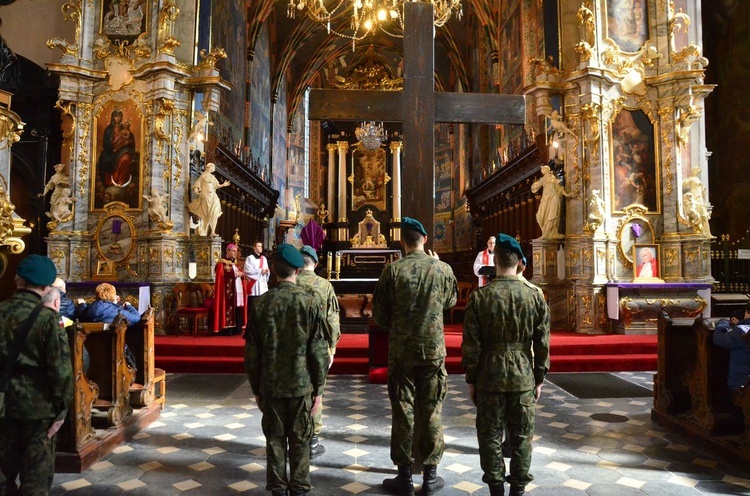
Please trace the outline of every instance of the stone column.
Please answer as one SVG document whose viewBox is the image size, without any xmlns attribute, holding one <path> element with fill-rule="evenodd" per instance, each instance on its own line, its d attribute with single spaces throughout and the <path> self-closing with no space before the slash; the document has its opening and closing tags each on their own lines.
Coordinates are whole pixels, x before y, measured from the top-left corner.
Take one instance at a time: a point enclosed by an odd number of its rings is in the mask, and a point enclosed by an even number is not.
<svg viewBox="0 0 750 496">
<path fill-rule="evenodd" d="M 338 212 L 335 205 L 336 192 L 335 188 L 336 182 L 335 153 L 337 149 L 337 144 L 328 144 L 326 148 L 328 152 L 328 157 L 327 200 L 327 208 L 329 211 L 329 222 L 335 222 L 336 216 Z"/>
<path fill-rule="evenodd" d="M 347 141 L 338 141 L 337 143 L 339 158 L 339 163 L 338 204 L 336 212 L 336 217 L 338 226 L 337 231 L 337 241 L 348 241 L 348 228 L 346 215 L 347 187 L 347 174 L 346 176 L 347 155 L 349 144 Z"/>
<path fill-rule="evenodd" d="M 401 198 L 402 194 L 401 181 L 401 154 L 402 142 L 398 141 L 390 142 L 390 148 L 393 158 L 392 179 L 393 197 L 391 223 L 401 223 Z M 391 227 L 391 241 L 400 241 L 400 227 Z"/>
</svg>

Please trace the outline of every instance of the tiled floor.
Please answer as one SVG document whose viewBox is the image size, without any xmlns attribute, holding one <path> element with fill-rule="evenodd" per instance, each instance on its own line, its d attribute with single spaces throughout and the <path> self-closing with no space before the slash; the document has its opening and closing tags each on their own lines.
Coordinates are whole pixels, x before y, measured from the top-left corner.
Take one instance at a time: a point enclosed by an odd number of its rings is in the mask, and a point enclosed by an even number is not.
<svg viewBox="0 0 750 496">
<path fill-rule="evenodd" d="M 704 494 L 750 494 L 750 470 L 743 473 L 692 446 L 678 436 L 668 434 L 650 420 L 651 399 L 578 399 L 548 382 L 537 408 L 537 422 L 532 468 L 536 480 L 526 489 L 529 495 L 618 495 L 686 496 Z M 247 384 L 227 376 L 228 391 L 222 397 L 212 385 L 217 378 L 206 376 L 205 395 L 186 394 L 175 387 L 159 421 L 81 474 L 56 474 L 52 494 L 95 495 L 125 494 L 158 495 L 196 494 L 200 495 L 263 494 L 265 482 L 265 453 L 259 413 Z M 315 460 L 312 475 L 313 495 L 382 495 L 381 480 L 396 473 L 389 457 L 390 411 L 385 385 L 369 385 L 365 376 L 331 376 L 325 395 L 325 429 L 322 436 L 327 452 Z M 438 471 L 447 481 L 441 495 L 490 494 L 481 480 L 474 423 L 475 413 L 461 375 L 450 376 L 443 417 L 447 450 Z M 651 388 L 650 373 L 624 373 L 617 376 Z M 168 382 L 177 385 L 180 376 L 168 376 Z"/>
</svg>

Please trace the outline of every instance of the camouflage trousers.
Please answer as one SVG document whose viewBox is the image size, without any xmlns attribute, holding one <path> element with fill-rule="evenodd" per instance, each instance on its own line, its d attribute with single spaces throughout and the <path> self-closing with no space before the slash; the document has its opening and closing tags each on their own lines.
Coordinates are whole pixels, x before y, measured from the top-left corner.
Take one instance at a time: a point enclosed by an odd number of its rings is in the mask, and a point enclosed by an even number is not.
<svg viewBox="0 0 750 496">
<path fill-rule="evenodd" d="M 442 428 L 442 403 L 446 393 L 446 371 L 443 358 L 415 363 L 397 363 L 389 357 L 388 380 L 388 391 L 392 409 L 391 458 L 395 465 L 410 465 L 414 463 L 413 452 L 414 444 L 416 440 L 419 455 L 423 458 L 422 463 L 426 465 L 437 465 L 441 460 L 445 448 Z"/>
<path fill-rule="evenodd" d="M 312 406 L 312 400 L 311 396 L 288 398 L 261 398 L 259 406 L 263 414 L 261 424 L 266 440 L 267 468 L 267 481 L 266 490 L 271 491 L 295 490 L 309 491 L 311 487 L 309 472 L 310 466 L 310 453 L 309 442 L 313 433 L 313 425 L 310 413 Z M 290 467 L 290 475 L 287 480 L 287 459 Z"/>
<path fill-rule="evenodd" d="M 532 451 L 531 442 L 533 437 L 535 420 L 535 410 L 534 391 L 496 393 L 478 390 L 476 392 L 477 408 L 476 424 L 481 467 L 484 472 L 483 481 L 490 486 L 500 486 L 506 480 L 505 475 L 506 469 L 501 447 L 506 426 L 511 449 L 510 474 L 507 480 L 512 486 L 524 487 L 534 479 L 529 472 Z"/>
<path fill-rule="evenodd" d="M 323 424 L 322 418 L 323 402 L 323 398 L 321 397 L 320 405 L 316 413 L 312 415 L 313 425 L 313 432 L 315 436 L 319 435 L 322 430 Z"/>
<path fill-rule="evenodd" d="M 39 496 L 48 495 L 53 482 L 55 459 L 55 437 L 48 439 L 47 432 L 53 421 L 49 419 L 41 420 L 22 420 L 2 418 L 0 424 L 0 496 Z M 20 489 L 16 483 L 16 477 L 20 477 Z"/>
</svg>

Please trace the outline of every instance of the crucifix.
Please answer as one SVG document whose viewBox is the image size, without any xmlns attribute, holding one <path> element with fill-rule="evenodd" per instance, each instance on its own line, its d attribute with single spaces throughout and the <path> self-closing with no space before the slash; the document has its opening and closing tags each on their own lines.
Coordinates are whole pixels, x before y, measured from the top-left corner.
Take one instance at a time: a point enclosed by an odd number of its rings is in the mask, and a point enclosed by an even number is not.
<svg viewBox="0 0 750 496">
<path fill-rule="evenodd" d="M 406 2 L 404 6 L 404 82 L 402 91 L 343 90 L 311 89 L 309 104 L 309 118 L 313 120 L 370 121 L 402 121 L 404 141 L 402 204 L 403 215 L 421 220 L 428 233 L 428 242 L 432 242 L 434 226 L 434 123 L 441 122 L 498 124 L 525 124 L 526 101 L 524 96 L 492 94 L 434 92 L 434 45 L 433 4 L 424 2 Z"/>
</svg>

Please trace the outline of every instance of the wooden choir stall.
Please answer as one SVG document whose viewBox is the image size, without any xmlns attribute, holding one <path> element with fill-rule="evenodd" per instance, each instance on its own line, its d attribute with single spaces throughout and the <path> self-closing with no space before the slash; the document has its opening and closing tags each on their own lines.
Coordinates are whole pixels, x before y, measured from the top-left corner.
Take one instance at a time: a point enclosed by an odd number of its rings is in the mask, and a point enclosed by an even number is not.
<svg viewBox="0 0 750 496">
<path fill-rule="evenodd" d="M 128 326 L 125 318 L 120 314 L 112 324 L 77 322 L 67 328 L 73 366 L 74 398 L 70 405 L 66 421 L 58 434 L 56 464 L 56 472 L 83 472 L 100 458 L 159 418 L 165 399 L 165 371 L 154 368 L 154 309 L 149 307 L 138 324 Z M 87 351 L 90 358 L 88 370 L 84 370 L 84 355 Z M 129 363 L 125 352 L 126 344 L 134 359 Z"/>
</svg>

